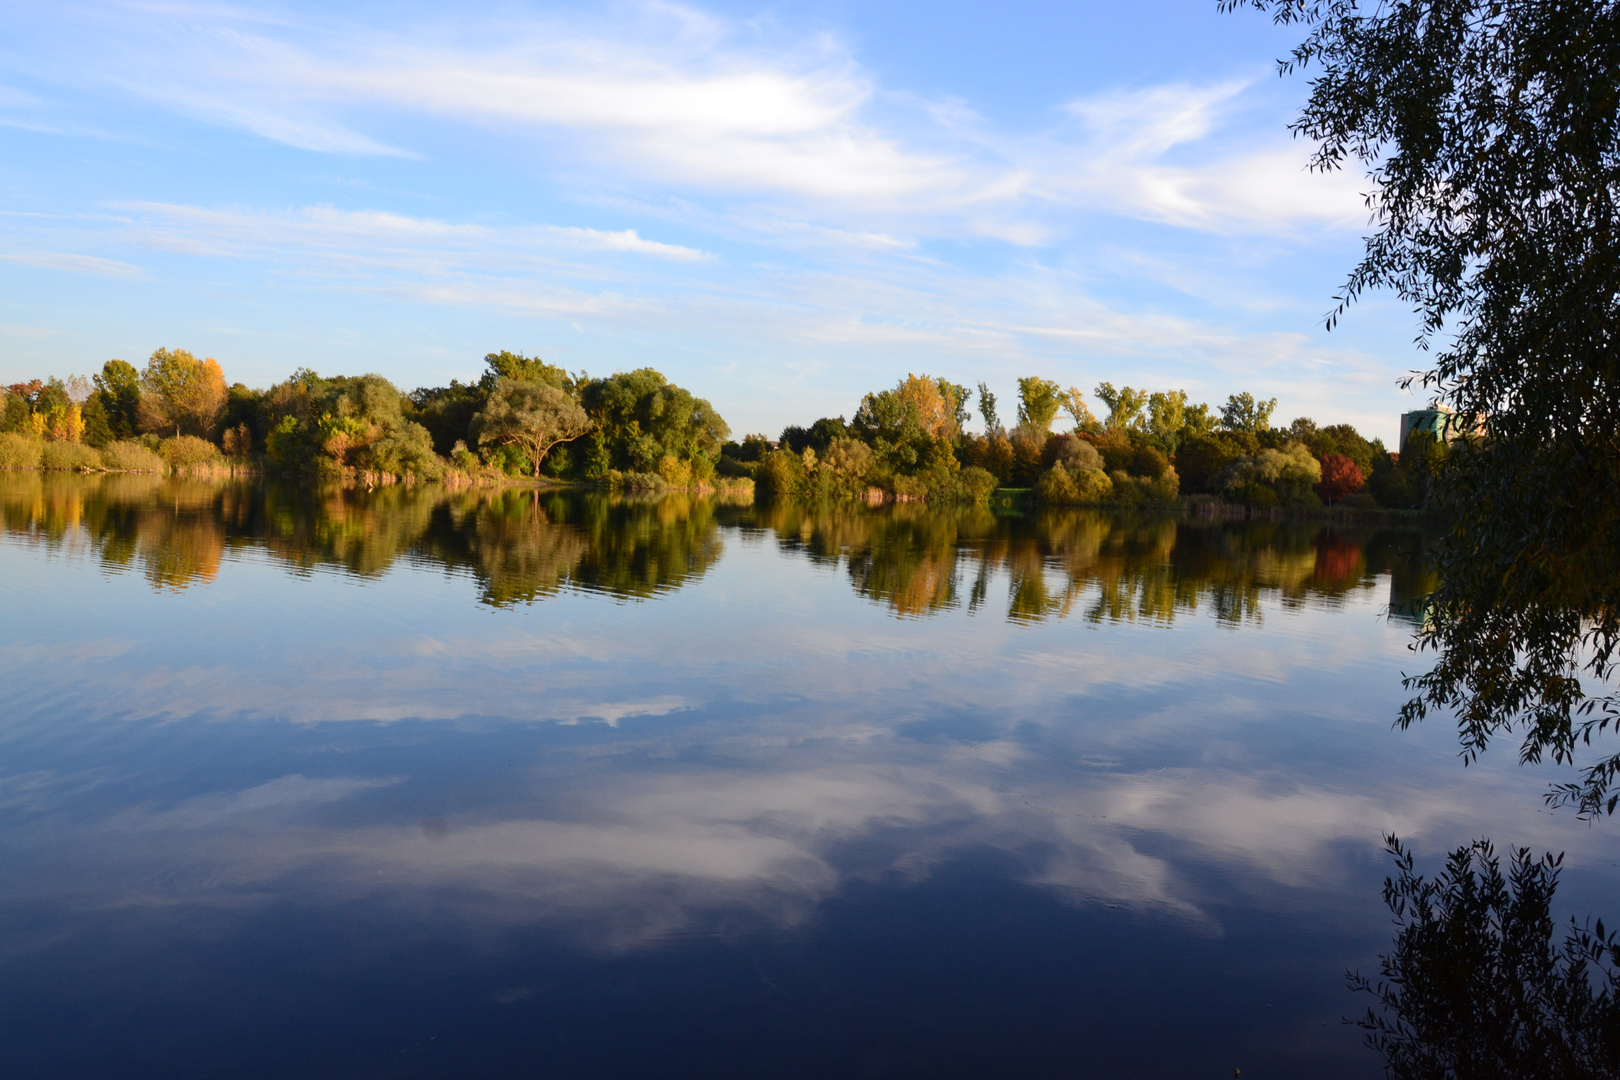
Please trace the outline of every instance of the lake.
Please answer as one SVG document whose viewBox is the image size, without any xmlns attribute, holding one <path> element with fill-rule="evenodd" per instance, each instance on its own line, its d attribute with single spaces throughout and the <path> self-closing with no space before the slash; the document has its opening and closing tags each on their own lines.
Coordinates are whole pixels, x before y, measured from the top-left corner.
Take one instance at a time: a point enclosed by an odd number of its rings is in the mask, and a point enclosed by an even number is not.
<svg viewBox="0 0 1620 1080">
<path fill-rule="evenodd" d="M 1372 972 L 1393 931 L 1380 897 L 1387 831 L 1409 840 L 1433 872 L 1445 850 L 1478 836 L 1568 852 L 1561 902 L 1599 915 L 1620 886 L 1612 825 L 1587 826 L 1541 803 L 1553 770 L 1519 767 L 1507 743 L 1465 769 L 1445 721 L 1392 731 L 1422 593 L 1422 532 L 1412 529 L 890 506 L 740 505 L 675 494 L 659 499 L 416 488 L 313 492 L 242 483 L 0 472 L 0 1032 L 11 1077 L 1058 1077 L 1378 1077 L 1382 1069 L 1342 1019 L 1367 1007 L 1343 987 L 1347 967 Z"/>
</svg>

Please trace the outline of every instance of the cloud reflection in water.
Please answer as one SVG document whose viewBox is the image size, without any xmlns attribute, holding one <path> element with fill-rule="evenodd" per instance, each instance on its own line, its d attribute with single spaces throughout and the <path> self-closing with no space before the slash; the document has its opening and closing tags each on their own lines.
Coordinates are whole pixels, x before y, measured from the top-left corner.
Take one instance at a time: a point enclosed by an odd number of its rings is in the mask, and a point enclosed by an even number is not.
<svg viewBox="0 0 1620 1080">
<path fill-rule="evenodd" d="M 654 501 L 402 488 L 309 495 L 256 486 L 30 476 L 0 479 L 7 563 L 54 575 L 70 608 L 113 589 L 112 611 L 143 612 L 145 630 L 95 646 L 94 668 L 50 642 L 0 641 L 0 669 L 36 687 L 6 735 L 37 768 L 5 778 L 16 823 L 5 834 L 21 894 L 94 905 L 442 894 L 483 921 L 553 924 L 613 950 L 715 926 L 743 909 L 769 925 L 796 926 L 850 881 L 913 881 L 973 852 L 999 852 L 1023 882 L 1079 902 L 1128 904 L 1218 934 L 1225 904 L 1295 904 L 1269 890 L 1331 892 L 1346 874 L 1344 846 L 1374 853 L 1386 828 L 1449 843 L 1462 822 L 1576 850 L 1556 823 L 1525 837 L 1527 788 L 1513 772 L 1454 773 L 1437 743 L 1387 733 L 1402 631 L 1376 618 L 1384 597 L 1416 588 L 1408 557 L 1421 535 L 1279 523 L 1219 525 L 1081 514 L 1002 519 L 982 511 L 726 505 L 683 497 Z M 153 794 L 138 773 L 107 760 L 89 788 L 80 756 L 41 723 L 45 704 L 78 724 L 144 732 L 161 773 L 208 744 L 240 745 L 249 780 L 231 789 L 204 771 Z M 534 733 L 486 791 L 423 813 L 437 779 L 436 745 L 514 730 Z M 415 749 L 355 774 L 379 722 L 400 726 Z M 139 569 L 149 596 L 82 577 L 82 559 Z M 282 744 L 311 740 L 309 769 L 274 772 Z M 221 641 L 217 625 L 246 617 L 252 632 Z M 601 598 L 665 601 L 633 615 Z M 285 723 L 354 729 L 337 735 L 298 734 Z M 830 593 L 805 564 L 848 579 Z M 289 587 L 284 574 L 340 569 Z M 488 613 L 466 602 L 470 576 Z"/>
</svg>

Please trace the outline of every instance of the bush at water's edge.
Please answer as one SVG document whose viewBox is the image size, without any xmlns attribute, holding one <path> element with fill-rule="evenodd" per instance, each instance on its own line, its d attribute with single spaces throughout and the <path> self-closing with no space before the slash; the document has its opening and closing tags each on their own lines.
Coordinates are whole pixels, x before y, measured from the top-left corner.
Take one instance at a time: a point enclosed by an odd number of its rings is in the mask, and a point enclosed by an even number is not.
<svg viewBox="0 0 1620 1080">
<path fill-rule="evenodd" d="M 37 469 L 41 467 L 41 459 L 43 451 L 43 441 L 31 438 L 18 433 L 0 433 L 0 469 Z"/>
<path fill-rule="evenodd" d="M 73 442 L 50 441 L 45 443 L 41 452 L 41 468 L 49 470 L 61 470 L 78 471 L 100 469 L 102 460 L 101 456 L 94 448 Z"/>
<path fill-rule="evenodd" d="M 120 440 L 109 444 L 101 449 L 101 465 L 106 471 L 160 473 L 166 471 L 166 464 L 162 457 L 142 443 L 132 440 Z"/>
</svg>

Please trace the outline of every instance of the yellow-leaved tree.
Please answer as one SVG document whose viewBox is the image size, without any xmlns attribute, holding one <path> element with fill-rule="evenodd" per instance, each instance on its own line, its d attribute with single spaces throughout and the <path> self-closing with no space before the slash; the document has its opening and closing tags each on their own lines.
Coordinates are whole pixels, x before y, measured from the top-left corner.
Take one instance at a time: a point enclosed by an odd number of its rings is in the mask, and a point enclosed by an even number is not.
<svg viewBox="0 0 1620 1080">
<path fill-rule="evenodd" d="M 76 443 L 81 442 L 84 430 L 84 424 L 81 407 L 77 404 L 70 403 L 51 410 L 45 421 L 46 434 L 52 440 Z"/>
<path fill-rule="evenodd" d="M 161 348 L 153 353 L 141 375 L 141 395 L 138 411 L 139 423 L 143 430 L 210 437 L 223 411 L 227 393 L 220 365 L 212 358 L 197 360 L 189 351 Z"/>
<path fill-rule="evenodd" d="M 913 410 L 923 429 L 933 438 L 951 440 L 959 434 L 963 408 L 967 395 L 967 388 L 950 383 L 947 379 L 910 374 L 895 388 L 899 399 Z"/>
</svg>

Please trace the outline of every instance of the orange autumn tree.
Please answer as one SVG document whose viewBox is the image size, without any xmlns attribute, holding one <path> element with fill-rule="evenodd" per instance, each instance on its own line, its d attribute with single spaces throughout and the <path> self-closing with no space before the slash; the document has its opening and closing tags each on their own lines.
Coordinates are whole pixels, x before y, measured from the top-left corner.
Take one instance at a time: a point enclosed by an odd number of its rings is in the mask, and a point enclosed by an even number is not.
<svg viewBox="0 0 1620 1080">
<path fill-rule="evenodd" d="M 1361 491 L 1365 485 L 1365 478 L 1357 464 L 1345 455 L 1330 453 L 1321 458 L 1321 481 L 1316 485 L 1322 498 L 1330 503 L 1339 501 L 1351 494 Z"/>
<path fill-rule="evenodd" d="M 966 387 L 958 387 L 942 378 L 937 379 L 922 375 L 909 374 L 895 389 L 899 399 L 911 410 L 924 430 L 935 439 L 954 440 L 960 431 L 959 415 L 967 395 Z"/>
</svg>

